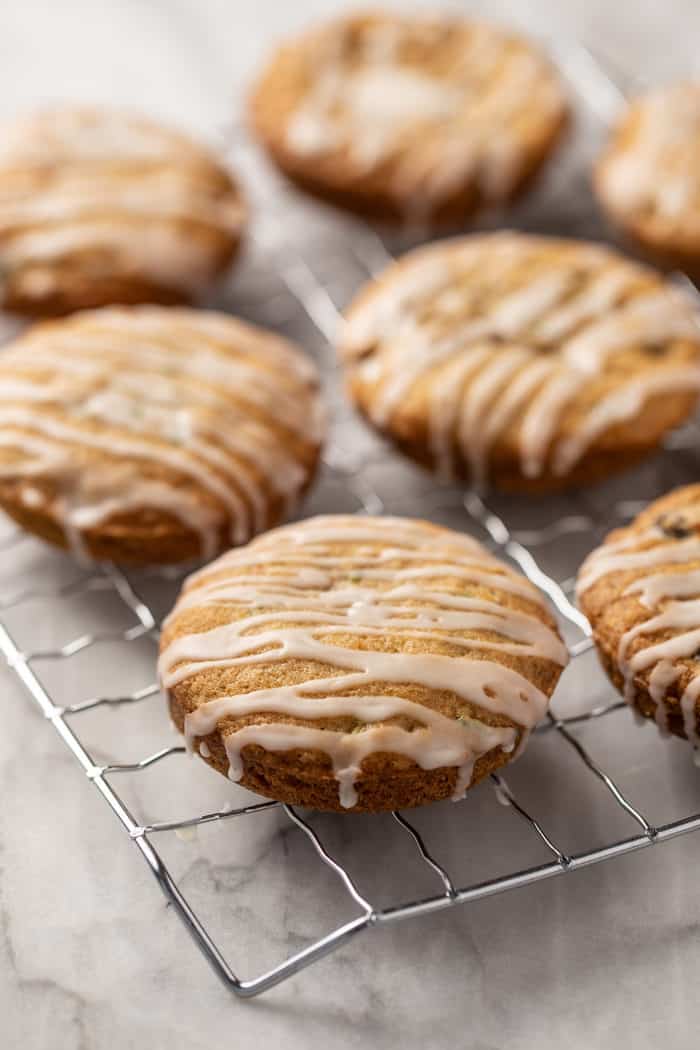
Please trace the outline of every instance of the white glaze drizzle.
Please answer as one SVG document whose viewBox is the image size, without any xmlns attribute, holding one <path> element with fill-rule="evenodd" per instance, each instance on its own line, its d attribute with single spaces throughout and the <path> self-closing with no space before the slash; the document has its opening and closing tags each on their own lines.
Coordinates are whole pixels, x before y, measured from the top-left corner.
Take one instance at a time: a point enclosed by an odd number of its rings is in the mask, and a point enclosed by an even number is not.
<svg viewBox="0 0 700 1050">
<path fill-rule="evenodd" d="M 160 654 L 159 673 L 164 688 L 171 689 L 205 671 L 283 664 L 290 660 L 313 661 L 329 669 L 325 676 L 296 684 L 213 697 L 187 716 L 185 730 L 189 742 L 213 732 L 222 720 L 275 712 L 299 720 L 294 723 L 254 721 L 224 734 L 232 779 L 240 779 L 244 771 L 242 748 L 253 743 L 272 751 L 319 750 L 329 756 L 339 787 L 341 805 L 351 808 L 357 801 L 355 784 L 366 756 L 387 751 L 408 757 L 424 769 L 458 766 L 455 797 L 461 797 L 471 781 L 474 762 L 496 746 L 510 752 L 523 740 L 545 711 L 548 698 L 521 673 L 487 655 L 500 653 L 525 656 L 563 666 L 568 656 L 559 636 L 534 612 L 511 608 L 498 602 L 498 594 L 517 595 L 542 608 L 539 592 L 469 538 L 403 519 L 337 517 L 314 519 L 271 532 L 192 575 L 166 624 L 166 630 L 191 609 L 229 605 L 236 618 L 204 631 L 177 635 Z M 489 713 L 506 717 L 513 725 L 492 727 L 471 716 L 460 721 L 395 693 L 399 682 L 451 693 Z M 343 732 L 318 726 L 318 719 L 348 716 L 362 723 L 359 732 Z M 386 636 L 401 642 L 395 651 L 378 644 Z M 430 651 L 414 651 L 412 640 L 430 644 Z M 348 638 L 364 642 L 364 648 L 348 648 Z M 474 632 L 490 632 L 490 638 L 474 638 Z M 455 592 L 455 580 L 465 581 Z"/>
<path fill-rule="evenodd" d="M 454 437 L 459 421 L 459 410 L 460 400 L 456 395 L 456 391 L 462 391 L 466 382 L 486 363 L 490 355 L 487 348 L 477 348 L 468 356 L 453 359 L 440 373 L 433 386 L 429 409 L 429 443 L 438 474 L 448 481 L 453 476 L 454 470 Z"/>
<path fill-rule="evenodd" d="M 245 213 L 236 189 L 225 187 L 225 171 L 206 150 L 185 137 L 125 113 L 67 108 L 48 111 L 4 127 L 0 148 L 0 255 L 6 269 L 55 260 L 85 249 L 110 251 L 112 268 L 139 272 L 161 283 L 192 293 L 213 274 L 215 259 L 209 239 L 201 236 L 202 231 L 228 236 L 239 234 Z"/>
<path fill-rule="evenodd" d="M 425 212 L 473 178 L 486 199 L 500 200 L 510 192 L 518 177 L 530 143 L 539 136 L 548 140 L 552 125 L 565 109 L 565 97 L 549 64 L 519 40 L 487 25 L 431 19 L 393 17 L 391 23 L 368 24 L 359 35 L 336 25 L 317 35 L 308 50 L 309 88 L 286 125 L 286 147 L 301 156 L 314 157 L 342 150 L 348 154 L 355 171 L 367 174 L 391 159 L 393 163 L 392 187 L 409 212 Z M 458 38 L 462 44 L 440 75 L 403 57 L 403 46 L 412 43 L 423 49 L 451 47 Z M 420 149 L 412 148 L 413 135 L 420 131 Z M 353 36 L 352 59 L 346 43 Z"/>
<path fill-rule="evenodd" d="M 599 401 L 573 435 L 562 440 L 556 450 L 553 461 L 553 469 L 556 474 L 564 475 L 579 461 L 586 450 L 613 425 L 631 420 L 638 415 L 649 398 L 686 390 L 700 390 L 700 368 L 689 366 L 682 368 L 669 368 L 660 375 L 654 374 L 634 378 Z"/>
<path fill-rule="evenodd" d="M 700 675 L 695 674 L 697 664 L 688 663 L 700 649 L 700 568 L 688 569 L 687 565 L 700 560 L 700 537 L 694 535 L 671 542 L 659 527 L 653 526 L 648 529 L 631 533 L 611 543 L 604 544 L 590 555 L 582 567 L 577 587 L 579 597 L 600 580 L 614 572 L 633 572 L 639 575 L 625 587 L 623 594 L 635 597 L 650 615 L 623 633 L 618 646 L 617 661 L 624 678 L 623 694 L 629 705 L 634 705 L 638 689 L 636 676 L 648 671 L 648 692 L 656 704 L 655 720 L 663 734 L 668 732 L 669 709 L 667 699 L 668 689 L 688 670 L 693 674 L 679 698 L 686 736 L 693 748 L 695 761 L 700 765 L 700 737 L 696 704 L 700 691 Z M 678 517 L 685 525 L 700 517 L 692 508 L 679 507 Z M 630 648 L 638 638 L 661 634 L 662 640 L 650 641 L 630 654 Z M 653 572 L 660 567 L 670 570 L 666 572 Z"/>
<path fill-rule="evenodd" d="M 633 103 L 632 112 L 624 124 L 627 129 L 630 120 L 634 121 L 634 134 L 625 134 L 623 142 L 615 142 L 605 155 L 599 169 L 602 190 L 614 210 L 627 214 L 643 211 L 672 229 L 697 230 L 700 225 L 700 82 L 689 81 L 659 88 Z"/>
<path fill-rule="evenodd" d="M 653 668 L 649 676 L 649 694 L 656 704 L 655 715 L 655 720 L 660 731 L 664 735 L 669 734 L 668 721 L 668 708 L 666 702 L 666 697 L 669 687 L 676 682 L 680 674 L 680 668 L 666 660 L 660 660 Z"/>
<path fill-rule="evenodd" d="M 242 543 L 268 524 L 272 498 L 280 498 L 289 509 L 309 477 L 299 453 L 308 454 L 320 441 L 323 423 L 312 366 L 288 343 L 231 319 L 195 311 L 141 308 L 83 313 L 66 322 L 37 327 L 5 351 L 0 381 L 0 447 L 13 449 L 22 456 L 0 462 L 0 477 L 20 479 L 44 475 L 60 489 L 52 504 L 75 553 L 85 553 L 80 533 L 122 512 L 152 508 L 173 516 L 199 535 L 202 558 L 217 552 L 227 520 L 231 542 Z M 151 467 L 172 469 L 177 477 L 147 475 Z M 91 460 L 88 449 L 105 454 Z M 178 477 L 194 483 L 183 486 Z"/>
<path fill-rule="evenodd" d="M 392 417 L 420 382 L 427 382 L 429 444 L 439 474 L 454 475 L 457 449 L 478 484 L 488 479 L 490 452 L 511 424 L 516 423 L 522 473 L 538 478 L 550 462 L 553 473 L 565 476 L 610 428 L 635 418 L 649 398 L 665 393 L 700 391 L 700 325 L 690 298 L 668 285 L 650 286 L 648 271 L 603 248 L 509 234 L 465 238 L 412 252 L 350 307 L 339 346 L 353 380 L 372 386 L 367 410 L 376 425 L 390 430 Z M 697 360 L 684 356 L 675 363 L 651 361 L 647 369 L 615 374 L 615 383 L 583 412 L 574 430 L 560 434 L 562 414 L 625 351 L 651 343 L 670 347 L 678 339 L 697 344 Z M 498 290 L 511 281 L 519 287 L 504 294 Z"/>
</svg>

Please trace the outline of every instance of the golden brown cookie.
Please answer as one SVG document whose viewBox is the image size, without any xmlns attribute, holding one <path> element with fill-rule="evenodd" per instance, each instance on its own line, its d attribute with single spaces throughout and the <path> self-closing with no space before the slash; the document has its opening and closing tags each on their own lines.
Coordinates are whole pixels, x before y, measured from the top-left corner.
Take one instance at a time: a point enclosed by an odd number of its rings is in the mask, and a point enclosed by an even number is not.
<svg viewBox="0 0 700 1050">
<path fill-rule="evenodd" d="M 253 127 L 273 160 L 285 174 L 311 193 L 381 221 L 458 223 L 484 205 L 500 204 L 512 198 L 549 156 L 566 122 L 567 105 L 559 80 L 551 65 L 528 41 L 491 25 L 449 17 L 388 14 L 353 14 L 318 27 L 278 48 L 261 77 L 250 101 Z"/>
<path fill-rule="evenodd" d="M 237 252 L 244 219 L 244 205 L 232 176 L 208 150 L 185 137 L 155 123 L 117 111 L 63 108 L 45 111 L 2 128 L 0 139 L 0 304 L 7 310 L 32 315 L 56 315 L 109 303 L 178 302 L 189 300 L 223 271 Z"/>
<path fill-rule="evenodd" d="M 700 483 L 675 490 L 647 507 L 630 526 L 616 530 L 585 561 L 579 574 L 577 590 L 580 606 L 590 621 L 603 667 L 629 704 L 645 717 L 655 719 L 661 730 L 689 739 L 695 751 L 696 761 L 700 760 L 700 539 Z"/>
<path fill-rule="evenodd" d="M 693 300 L 651 271 L 599 245 L 500 232 L 445 241 L 411 252 L 364 289 L 350 307 L 339 340 L 340 356 L 346 364 L 349 392 L 365 416 L 412 457 L 442 474 L 508 489 L 551 490 L 592 482 L 630 465 L 654 449 L 665 433 L 692 413 L 700 388 L 700 328 Z"/>
<path fill-rule="evenodd" d="M 686 81 L 655 90 L 633 101 L 614 132 L 595 169 L 594 183 L 600 202 L 615 223 L 639 250 L 660 264 L 685 270 L 695 277 L 700 276 L 700 82 Z"/>
<path fill-rule="evenodd" d="M 275 335 L 222 314 L 181 308 L 125 307 L 82 312 L 65 319 L 36 325 L 6 349 L 0 360 L 0 506 L 28 530 L 81 556 L 130 564 L 171 563 L 209 557 L 279 522 L 309 485 L 316 466 L 324 423 L 315 368 L 299 349 Z"/>
<path fill-rule="evenodd" d="M 467 788 L 512 759 L 523 748 L 530 730 L 542 717 L 568 655 L 538 590 L 471 538 L 423 521 L 338 515 L 314 518 L 277 529 L 228 554 L 190 578 L 165 626 L 158 671 L 176 724 L 207 763 L 252 790 L 284 802 L 321 809 L 387 810 L 463 795 Z"/>
</svg>

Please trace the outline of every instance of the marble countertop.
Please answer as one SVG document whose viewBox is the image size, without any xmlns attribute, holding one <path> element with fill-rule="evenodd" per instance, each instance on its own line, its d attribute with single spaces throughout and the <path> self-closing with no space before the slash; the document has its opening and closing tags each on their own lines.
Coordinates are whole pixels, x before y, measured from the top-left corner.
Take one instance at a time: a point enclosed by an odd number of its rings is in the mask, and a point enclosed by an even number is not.
<svg viewBox="0 0 700 1050">
<path fill-rule="evenodd" d="M 166 1050 L 224 1045 L 297 1048 L 468 1048 L 472 1050 L 610 1050 L 626 1043 L 640 1050 L 689 1050 L 697 1046 L 697 975 L 700 970 L 700 836 L 694 835 L 567 876 L 424 918 L 377 928 L 257 1000 L 238 1002 L 220 986 L 161 897 L 137 851 L 8 671 L 2 671 L 5 725 L 0 740 L 0 1042 L 8 1050 Z M 213 139 L 227 126 L 256 64 L 274 37 L 346 5 L 332 0 L 257 0 L 252 4 L 222 0 L 24 0 L 0 6 L 0 116 L 55 99 L 134 105 Z M 305 839 L 274 810 L 248 826 L 233 822 L 158 841 L 174 873 L 244 976 L 259 972 L 350 915 L 329 874 L 319 868 Z M 693 0 L 528 2 L 442 3 L 441 7 L 478 9 L 544 33 L 555 27 L 594 46 L 626 86 L 691 70 L 700 37 L 700 6 Z M 681 742 L 659 740 L 651 727 L 640 731 L 624 710 L 583 732 L 598 760 L 614 767 L 623 787 L 656 823 L 698 810 L 699 779 Z M 569 851 L 636 833 L 582 769 L 570 769 L 545 733 L 507 779 L 535 811 L 548 813 L 548 831 Z M 488 787 L 447 814 L 443 806 L 420 814 L 416 823 L 463 883 L 545 860 L 511 810 L 503 811 Z M 437 891 L 386 822 L 320 817 L 318 827 L 364 889 L 371 883 L 381 899 Z M 120 786 L 142 820 L 168 819 L 229 803 L 234 789 L 203 767 L 180 758 Z M 138 724 L 122 710 L 97 712 L 80 724 L 98 762 L 141 756 L 172 740 L 158 699 L 140 707 Z M 98 593 L 87 602 L 78 595 L 62 616 L 27 605 L 14 613 L 11 625 L 21 646 L 44 648 L 61 644 L 81 631 L 124 626 L 123 613 Z M 111 695 L 146 685 L 154 656 L 145 638 L 127 663 L 107 644 L 90 666 L 69 665 L 52 683 L 61 703 L 76 698 L 77 685 Z M 75 568 L 32 542 L 0 556 L 0 599 L 5 599 L 19 579 L 53 585 L 74 581 Z M 596 229 L 590 211 L 581 206 L 577 173 L 564 168 L 550 199 L 539 199 L 549 218 L 525 217 L 526 225 L 569 221 L 573 231 Z M 398 512 L 416 512 L 426 491 L 412 471 L 379 461 L 375 481 Z M 609 696 L 592 660 L 571 682 L 570 694 L 584 707 Z M 614 497 L 644 499 L 658 487 L 660 466 L 652 464 L 628 479 Z M 168 601 L 159 584 L 143 580 L 154 604 Z M 605 509 L 612 493 L 603 489 L 584 505 Z M 571 543 L 551 558 L 581 556 Z M 252 258 L 242 288 L 263 263 Z M 335 492 L 341 510 L 348 493 Z"/>
</svg>

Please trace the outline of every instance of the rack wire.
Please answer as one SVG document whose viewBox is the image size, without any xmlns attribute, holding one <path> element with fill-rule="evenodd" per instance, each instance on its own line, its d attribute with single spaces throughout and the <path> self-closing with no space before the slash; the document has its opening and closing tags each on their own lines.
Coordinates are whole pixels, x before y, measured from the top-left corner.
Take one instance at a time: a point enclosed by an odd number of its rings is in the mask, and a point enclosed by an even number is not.
<svg viewBox="0 0 700 1050">
<path fill-rule="evenodd" d="M 584 737 L 586 726 L 609 724 L 625 704 L 612 696 L 600 670 L 578 675 L 587 695 L 597 674 L 593 699 L 569 711 L 566 694 L 572 692 L 578 665 L 593 659 L 590 627 L 571 599 L 576 561 L 613 525 L 630 518 L 647 496 L 698 475 L 700 430 L 696 422 L 670 438 L 667 455 L 622 485 L 547 504 L 545 521 L 516 501 L 486 502 L 474 492 L 438 485 L 390 453 L 357 423 L 343 404 L 332 368 L 326 368 L 335 421 L 313 510 L 356 509 L 358 513 L 407 512 L 406 500 L 422 514 L 476 533 L 548 595 L 567 639 L 572 663 L 551 712 L 534 737 L 556 742 L 556 768 L 566 780 L 576 774 L 583 805 L 590 806 L 598 784 L 624 824 L 573 849 L 560 833 L 561 813 L 534 808 L 526 787 L 513 788 L 514 775 L 490 777 L 498 807 L 488 818 L 498 830 L 506 812 L 515 814 L 536 849 L 537 861 L 522 865 L 523 839 L 511 850 L 512 823 L 497 845 L 506 870 L 463 881 L 451 870 L 440 840 L 457 821 L 462 836 L 475 838 L 481 830 L 468 802 L 431 808 L 437 814 L 427 825 L 420 814 L 393 813 L 392 830 L 411 851 L 430 889 L 403 900 L 397 875 L 386 904 L 363 888 L 336 843 L 341 824 L 347 852 L 363 851 L 371 837 L 373 817 L 335 816 L 322 819 L 236 789 L 241 801 L 169 820 L 141 817 L 118 789 L 118 781 L 147 778 L 151 769 L 179 762 L 177 778 L 189 782 L 196 772 L 183 764 L 184 746 L 169 743 L 132 760 L 98 760 L 105 747 L 89 745 L 80 727 L 92 711 L 119 710 L 138 720 L 159 688 L 154 682 L 113 694 L 92 696 L 76 659 L 107 646 L 152 674 L 153 652 L 148 648 L 158 637 L 159 603 L 170 604 L 180 581 L 180 573 L 130 574 L 110 565 L 87 568 L 69 580 L 43 573 L 40 584 L 22 570 L 22 552 L 38 544 L 14 530 L 0 537 L 0 646 L 11 670 L 65 744 L 139 850 L 172 907 L 219 978 L 236 996 L 253 997 L 295 974 L 365 930 L 474 901 L 568 873 L 700 830 L 700 812 L 689 812 L 656 822 L 619 776 Z M 206 825 L 227 825 L 228 837 L 267 813 L 277 814 L 283 826 L 302 836 L 345 893 L 354 914 L 257 976 L 243 979 L 233 970 L 183 888 L 171 874 L 159 845 L 171 832 L 182 837 Z M 317 212 L 270 176 L 267 182 L 256 167 L 256 180 L 266 198 L 262 210 L 268 221 L 257 233 L 247 282 L 224 291 L 225 305 L 297 334 L 326 362 L 348 288 L 382 268 L 392 255 L 380 236 L 356 221 Z M 603 128 L 619 110 L 624 95 L 588 50 L 575 42 L 550 42 L 583 107 L 584 116 Z M 24 648 L 11 621 L 38 602 L 44 621 L 61 617 L 72 602 L 89 609 L 97 596 L 108 597 L 121 611 L 106 624 L 44 648 Z M 55 686 L 57 670 L 70 664 L 70 703 L 60 703 Z M 235 132 L 237 166 L 248 162 L 249 144 Z M 553 569 L 552 552 L 558 545 L 569 564 Z M 549 216 L 556 195 L 550 182 L 543 190 Z M 142 804 L 138 813 L 158 812 L 159 798 Z M 570 194 L 569 174 L 559 168 L 560 189 Z M 645 735 L 645 748 L 674 745 Z M 542 224 L 527 211 L 522 225 Z M 470 796 L 489 791 L 485 784 Z"/>
</svg>

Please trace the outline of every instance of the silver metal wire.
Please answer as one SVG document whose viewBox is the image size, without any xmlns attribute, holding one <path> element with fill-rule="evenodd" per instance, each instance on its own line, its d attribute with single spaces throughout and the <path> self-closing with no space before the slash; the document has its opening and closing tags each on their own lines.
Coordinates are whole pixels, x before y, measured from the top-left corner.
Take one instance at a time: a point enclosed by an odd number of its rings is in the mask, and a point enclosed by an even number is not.
<svg viewBox="0 0 700 1050">
<path fill-rule="evenodd" d="M 655 826 L 576 736 L 577 727 L 612 715 L 625 705 L 617 697 L 565 718 L 552 715 L 536 730 L 561 741 L 566 757 L 602 785 L 612 802 L 639 830 L 635 835 L 567 854 L 547 829 L 547 818 L 532 813 L 501 776 L 492 776 L 496 798 L 521 819 L 551 860 L 521 869 L 516 857 L 507 873 L 460 887 L 440 857 L 439 843 L 429 849 L 420 831 L 403 813 L 393 813 L 393 824 L 410 837 L 417 856 L 441 890 L 422 899 L 379 906 L 362 893 L 341 860 L 324 842 L 319 829 L 292 807 L 266 800 L 162 821 L 137 820 L 112 784 L 112 777 L 148 776 L 147 771 L 163 762 L 181 762 L 185 747 L 172 743 L 133 761 L 97 763 L 75 730 L 85 714 L 101 707 L 122 707 L 136 719 L 140 704 L 159 693 L 154 683 L 113 696 L 89 694 L 69 704 L 54 703 L 48 685 L 51 668 L 108 642 L 122 646 L 126 659 L 133 642 L 157 639 L 158 615 L 140 595 L 138 584 L 118 568 L 107 566 L 85 572 L 73 582 L 57 586 L 39 585 L 16 578 L 6 583 L 0 597 L 0 652 L 33 701 L 54 728 L 142 854 L 166 898 L 223 984 L 239 997 L 252 997 L 278 984 L 372 927 L 471 902 L 559 875 L 700 830 L 700 812 Z M 166 866 L 151 838 L 234 819 L 253 820 L 270 811 L 277 812 L 308 839 L 319 861 L 334 874 L 358 914 L 262 974 L 244 980 L 233 971 Z M 324 345 L 334 337 L 342 304 L 331 285 L 353 264 L 365 278 L 380 271 L 392 257 L 379 236 L 359 223 L 338 220 L 331 256 L 307 239 L 301 248 L 291 237 L 284 239 L 277 209 L 278 237 L 263 238 L 259 247 L 277 287 L 238 293 L 237 306 L 246 303 L 253 316 L 264 308 L 267 323 L 286 323 L 303 312 Z M 581 538 L 591 547 L 607 526 L 626 520 L 640 508 L 636 501 L 622 500 L 607 508 L 603 520 L 599 511 L 576 505 L 542 528 L 511 524 L 479 495 L 435 486 L 424 498 L 421 513 L 462 506 L 473 529 L 486 535 L 491 547 L 517 564 L 525 575 L 548 595 L 568 635 L 572 663 L 585 656 L 592 646 L 589 625 L 571 600 L 573 580 L 556 580 L 545 568 L 540 553 L 556 540 Z M 68 599 L 89 601 L 98 591 L 114 596 L 132 620 L 129 626 L 117 630 L 85 632 L 56 647 L 24 651 L 9 628 L 8 615 L 32 601 L 55 613 Z M 359 513 L 383 513 L 388 500 L 373 479 L 372 469 L 386 459 L 386 453 L 355 448 L 356 431 L 349 444 L 334 438 L 324 456 L 327 475 L 353 496 Z M 620 90 L 590 52 L 577 43 L 555 40 L 555 51 L 582 104 L 605 124 L 617 113 L 624 99 Z M 698 452 L 700 429 L 696 424 L 671 439 L 670 446 L 679 454 Z M 14 557 L 28 539 L 15 531 L 0 540 L 0 557 Z M 162 573 L 176 585 L 182 572 Z"/>
<path fill-rule="evenodd" d="M 452 900 L 457 895 L 453 882 L 445 868 L 430 854 L 419 832 L 401 813 L 394 811 L 392 815 L 395 820 L 412 838 L 424 862 L 438 875 L 444 886 L 446 896 Z"/>
</svg>

